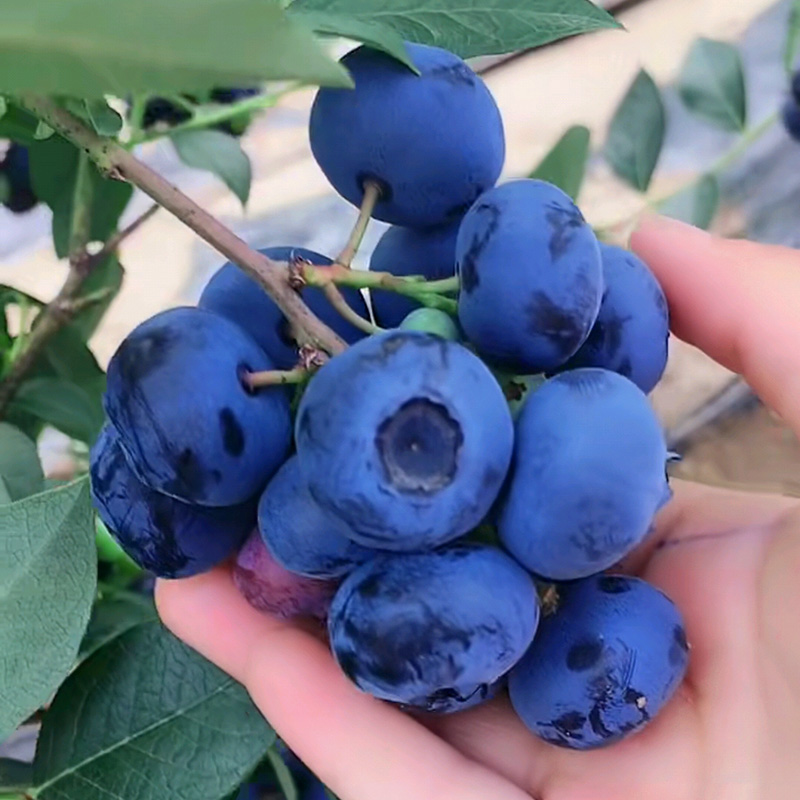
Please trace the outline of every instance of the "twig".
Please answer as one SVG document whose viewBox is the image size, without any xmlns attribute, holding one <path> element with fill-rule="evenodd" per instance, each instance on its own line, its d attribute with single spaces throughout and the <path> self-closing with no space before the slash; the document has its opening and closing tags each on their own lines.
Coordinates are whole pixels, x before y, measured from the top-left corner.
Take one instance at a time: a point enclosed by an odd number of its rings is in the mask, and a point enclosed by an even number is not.
<svg viewBox="0 0 800 800">
<path fill-rule="evenodd" d="M 337 258 L 336 263 L 348 269 L 362 242 L 376 204 L 380 198 L 381 190 L 379 185 L 373 181 L 366 181 L 364 185 L 364 194 L 358 217 L 347 243 Z"/>
<path fill-rule="evenodd" d="M 17 98 L 23 107 L 44 121 L 65 138 L 86 152 L 99 168 L 111 176 L 131 182 L 169 211 L 213 247 L 258 281 L 283 312 L 288 321 L 301 335 L 301 344 L 310 343 L 334 355 L 346 349 L 346 343 L 311 312 L 299 295 L 289 287 L 286 268 L 254 250 L 196 203 L 114 141 L 101 138 L 74 116 L 48 98 L 26 94 Z"/>
<path fill-rule="evenodd" d="M 302 367 L 298 367 L 287 371 L 266 371 L 249 373 L 245 375 L 243 379 L 250 389 L 255 389 L 273 386 L 284 385 L 298 384 L 302 383 L 310 377 L 311 373 L 309 369 Z"/>
<path fill-rule="evenodd" d="M 383 329 L 360 316 L 355 310 L 350 307 L 340 289 L 333 283 L 328 283 L 323 287 L 323 291 L 328 300 L 334 308 L 342 317 L 356 328 L 369 334 L 382 332 Z"/>
<path fill-rule="evenodd" d="M 27 376 L 38 360 L 50 340 L 82 310 L 108 296 L 108 290 L 101 290 L 86 296 L 80 296 L 80 292 L 89 276 L 109 255 L 116 251 L 120 244 L 150 218 L 160 206 L 150 208 L 127 227 L 110 238 L 97 253 L 91 255 L 86 252 L 85 245 L 89 237 L 91 219 L 89 214 L 73 209 L 70 265 L 66 280 L 55 298 L 47 304 L 37 318 L 23 348 L 13 362 L 9 372 L 0 383 L 0 418 L 4 414 Z M 91 192 L 81 185 L 79 166 L 79 177 L 76 183 L 75 204 L 91 206 Z M 79 241 L 83 242 L 82 250 L 78 251 L 72 249 Z"/>
</svg>

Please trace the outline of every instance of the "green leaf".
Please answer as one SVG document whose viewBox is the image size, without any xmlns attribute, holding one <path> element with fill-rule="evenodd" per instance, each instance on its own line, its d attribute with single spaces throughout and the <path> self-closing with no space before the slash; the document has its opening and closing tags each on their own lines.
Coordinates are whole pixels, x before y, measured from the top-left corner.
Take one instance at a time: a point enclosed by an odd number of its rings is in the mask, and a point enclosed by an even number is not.
<svg viewBox="0 0 800 800">
<path fill-rule="evenodd" d="M 529 177 L 549 182 L 557 186 L 567 193 L 573 200 L 577 199 L 584 179 L 589 156 L 590 140 L 590 130 L 583 126 L 572 126 L 562 137 L 545 157 L 536 169 L 531 172 Z"/>
<path fill-rule="evenodd" d="M 70 230 L 78 166 L 79 150 L 60 136 L 30 147 L 30 165 L 32 185 L 38 197 L 53 209 L 53 236 L 56 253 L 61 258 L 68 257 Z M 92 165 L 90 171 L 93 188 L 91 239 L 97 241 L 105 241 L 116 229 L 120 217 L 132 196 L 133 188 L 130 184 L 106 178 Z"/>
<path fill-rule="evenodd" d="M 787 34 L 784 49 L 784 65 L 787 73 L 792 76 L 795 70 L 795 64 L 800 46 L 800 0 L 793 0 L 789 15 Z"/>
<path fill-rule="evenodd" d="M 91 444 L 96 438 L 103 424 L 102 414 L 88 393 L 73 382 L 59 378 L 45 377 L 37 377 L 28 380 L 21 386 L 11 406 L 13 411 L 26 413 L 56 428 L 72 438 Z"/>
<path fill-rule="evenodd" d="M 4 505 L 13 502 L 10 492 L 8 489 L 4 479 L 0 476 L 0 505 Z"/>
<path fill-rule="evenodd" d="M 90 621 L 80 648 L 80 659 L 85 660 L 112 641 L 136 626 L 157 620 L 157 612 L 152 601 L 142 596 L 126 592 L 118 595 L 102 599 L 95 604 Z"/>
<path fill-rule="evenodd" d="M 296 12 L 298 17 L 309 27 L 317 33 L 343 37 L 367 44 L 371 47 L 384 51 L 417 73 L 419 72 L 411 60 L 402 37 L 397 31 L 387 25 L 367 19 L 362 19 L 325 11 L 305 11 L 300 7 L 292 5 L 289 13 Z"/>
<path fill-rule="evenodd" d="M 204 800 L 218 800 L 233 791 L 255 769 L 276 737 L 241 686 L 171 635 L 156 621 L 135 627 L 95 653 L 67 679 L 44 718 L 35 761 L 36 797 L 40 800 L 108 800 L 114 798 Z"/>
<path fill-rule="evenodd" d="M 5 174 L 0 173 L 0 203 L 5 203 L 11 196 L 11 186 L 10 182 Z"/>
<path fill-rule="evenodd" d="M 247 203 L 251 187 L 252 173 L 250 160 L 242 149 L 238 139 L 223 132 L 212 130 L 191 130 L 174 134 L 172 141 L 181 160 L 188 166 L 209 171 L 218 176 L 238 198 L 244 207 Z"/>
<path fill-rule="evenodd" d="M 6 423 L 0 422 L 0 477 L 3 481 L 7 494 L 12 502 L 42 491 L 44 486 L 44 475 L 35 443 L 18 429 Z"/>
<path fill-rule="evenodd" d="M 42 141 L 51 138 L 55 132 L 48 124 L 41 120 L 39 120 L 33 135 L 36 141 Z"/>
<path fill-rule="evenodd" d="M 34 136 L 37 126 L 37 122 L 36 118 L 12 103 L 8 104 L 6 112 L 0 119 L 0 138 L 4 138 L 28 145 L 35 141 Z"/>
<path fill-rule="evenodd" d="M 122 129 L 123 123 L 122 117 L 103 100 L 98 100 L 94 101 L 84 101 L 87 114 L 95 131 L 101 136 L 114 136 Z"/>
<path fill-rule="evenodd" d="M 588 0 L 438 0 L 434 3 L 426 3 L 419 0 L 296 0 L 289 8 L 294 18 L 307 12 L 327 12 L 329 27 L 342 27 L 343 36 L 353 31 L 356 22 L 367 22 L 373 30 L 376 25 L 389 27 L 406 40 L 443 47 L 465 57 L 503 53 L 540 46 L 570 36 L 600 29 L 620 27 L 611 15 Z"/>
<path fill-rule="evenodd" d="M 666 124 L 666 113 L 661 93 L 650 75 L 642 69 L 636 77 L 612 118 L 604 153 L 606 159 L 616 174 L 639 191 L 645 192 L 649 186 L 663 146 Z"/>
<path fill-rule="evenodd" d="M 288 18 L 278 3 L 268 0 L 171 0 L 167 4 L 161 0 L 59 0 L 55 5 L 52 0 L 0 0 L 0 91 L 14 92 L 31 91 L 54 95 L 96 98 L 109 94 L 124 97 L 137 92 L 163 93 L 206 89 L 210 86 L 238 86 L 266 79 L 289 79 L 340 86 L 351 85 L 345 70 L 333 61 L 301 24 Z"/>
<path fill-rule="evenodd" d="M 88 480 L 83 480 L 0 507 L 0 742 L 19 724 L 48 700 L 72 667 L 90 614 L 96 586 L 96 560 L 93 519 Z"/>
<path fill-rule="evenodd" d="M 31 764 L 13 759 L 4 758 L 0 758 L 0 793 L 26 792 L 33 784 L 33 768 Z"/>
<path fill-rule="evenodd" d="M 6 114 L 8 107 L 6 99 L 0 94 L 0 120 Z"/>
<path fill-rule="evenodd" d="M 742 60 L 739 50 L 729 43 L 700 38 L 692 46 L 681 74 L 678 85 L 680 97 L 689 110 L 718 127 L 730 131 L 743 131 L 746 126 L 746 90 Z"/>
<path fill-rule="evenodd" d="M 283 793 L 286 800 L 299 800 L 299 795 L 297 786 L 293 776 L 280 754 L 275 749 L 271 748 L 267 753 L 267 760 L 270 762 L 279 786 Z"/>
<path fill-rule="evenodd" d="M 708 229 L 714 219 L 720 200 L 720 189 L 716 177 L 709 175 L 705 175 L 689 187 L 661 204 L 660 211 L 665 215 L 688 223 L 703 229 Z"/>
</svg>

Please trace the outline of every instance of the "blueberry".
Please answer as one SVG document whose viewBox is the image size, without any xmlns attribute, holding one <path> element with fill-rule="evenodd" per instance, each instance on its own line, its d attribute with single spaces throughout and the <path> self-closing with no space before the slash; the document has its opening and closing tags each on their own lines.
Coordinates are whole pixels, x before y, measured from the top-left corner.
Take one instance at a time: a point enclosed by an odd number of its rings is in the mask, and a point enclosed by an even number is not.
<svg viewBox="0 0 800 800">
<path fill-rule="evenodd" d="M 800 70 L 796 70 L 792 76 L 791 89 L 792 96 L 796 103 L 800 106 Z"/>
<path fill-rule="evenodd" d="M 439 48 L 417 44 L 406 44 L 408 54 L 422 75 L 418 76 L 386 53 L 363 46 L 348 53 L 341 62 L 350 72 L 356 85 L 353 90 L 323 88 L 318 92 L 311 111 L 310 138 L 312 153 L 333 187 L 350 203 L 361 205 L 364 181 L 375 180 L 383 190 L 373 216 L 393 224 L 415 227 L 433 227 L 458 218 L 481 193 L 497 182 L 505 159 L 504 127 L 496 103 L 481 78 L 459 57 Z"/>
<path fill-rule="evenodd" d="M 266 548 L 259 533 L 256 529 L 247 540 L 238 555 L 233 572 L 234 582 L 242 595 L 257 610 L 285 619 L 301 616 L 308 616 L 325 620 L 336 589 L 336 582 L 307 578 L 287 571 L 275 561 Z"/>
<path fill-rule="evenodd" d="M 141 122 L 142 128 L 147 129 L 161 123 L 168 126 L 173 126 L 185 122 L 190 119 L 192 115 L 186 108 L 167 99 L 156 97 L 149 100 L 145 107 Z"/>
<path fill-rule="evenodd" d="M 27 148 L 16 143 L 11 143 L 0 167 L 0 172 L 4 173 L 9 185 L 9 192 L 4 204 L 13 213 L 20 214 L 31 210 L 40 202 L 33 189 L 30 176 L 29 153 Z"/>
<path fill-rule="evenodd" d="M 271 480 L 261 498 L 258 510 L 259 529 L 267 548 L 278 563 L 291 572 L 313 578 L 334 578 L 343 576 L 374 553 L 347 538 L 348 530 L 340 520 L 322 510 L 312 498 L 301 472 L 297 457 L 293 455 Z"/>
<path fill-rule="evenodd" d="M 395 226 L 387 229 L 379 241 L 371 257 L 369 269 L 375 272 L 388 272 L 398 276 L 421 275 L 430 281 L 452 277 L 455 273 L 455 259 L 456 241 L 460 219 L 449 225 L 438 228 L 420 230 Z M 396 292 L 371 290 L 372 305 L 378 323 L 385 328 L 398 327 L 405 317 L 420 306 L 415 301 Z"/>
<path fill-rule="evenodd" d="M 296 365 L 298 359 L 297 348 L 288 322 L 278 307 L 261 286 L 235 265 L 229 262 L 216 272 L 205 288 L 199 301 L 199 306 L 215 312 L 234 321 L 253 337 L 279 369 L 289 369 Z M 352 344 L 367 335 L 349 323 L 333 308 L 320 289 L 307 288 L 302 291 L 303 299 L 317 316 L 330 326 L 346 341 Z M 290 261 L 294 258 L 300 258 L 322 267 L 332 263 L 331 259 L 303 248 L 271 247 L 259 251 L 275 261 Z M 343 287 L 342 291 L 349 305 L 364 318 L 368 317 L 367 305 L 358 290 Z"/>
<path fill-rule="evenodd" d="M 210 96 L 211 101 L 224 105 L 230 105 L 257 96 L 261 93 L 261 89 L 257 87 L 239 87 L 237 88 L 215 88 L 211 91 Z"/>
<path fill-rule="evenodd" d="M 463 535 L 481 522 L 497 495 L 509 466 L 513 440 L 513 427 L 504 396 L 494 377 L 479 359 L 462 346 L 426 333 L 394 330 L 363 340 L 328 362 L 312 380 L 300 404 L 296 424 L 296 440 L 301 468 L 315 501 L 349 525 L 352 539 L 365 546 L 400 551 L 434 546 Z"/>
<path fill-rule="evenodd" d="M 164 578 L 182 578 L 205 572 L 223 561 L 237 549 L 255 523 L 256 501 L 225 508 L 211 508 L 186 504 L 152 490 L 136 478 L 125 457 L 114 429 L 106 425 L 92 449 L 90 465 L 92 497 L 100 517 L 129 556 L 144 569 Z"/>
<path fill-rule="evenodd" d="M 332 650 L 341 669 L 363 692 L 413 708 L 441 712 L 460 710 L 490 696 L 490 689 L 522 656 L 533 639 L 539 616 L 538 598 L 531 578 L 500 550 L 488 546 L 456 545 L 428 553 L 381 556 L 359 567 L 345 579 L 333 600 L 328 623 Z"/>
<path fill-rule="evenodd" d="M 633 381 L 643 392 L 648 393 L 655 387 L 665 370 L 668 354 L 669 312 L 665 296 L 655 277 L 645 264 L 633 254 L 619 247 L 600 244 L 605 290 L 597 319 L 586 341 L 562 369 L 574 369 L 584 367 L 599 367 L 615 371 Z"/>
<path fill-rule="evenodd" d="M 457 245 L 457 268 L 462 282 L 457 311 L 462 328 L 479 353 L 492 363 L 518 373 L 552 371 L 566 362 L 585 341 L 598 315 L 603 287 L 600 251 L 595 235 L 572 200 L 558 188 L 542 181 L 525 179 L 513 181 L 484 193 L 467 213 L 459 230 Z"/>
<path fill-rule="evenodd" d="M 531 648 L 509 674 L 509 691 L 513 707 L 529 729 L 548 742 L 568 748 L 586 750 L 608 745 L 636 732 L 655 717 L 680 685 L 687 669 L 688 645 L 680 612 L 664 594 L 638 578 L 616 577 L 612 580 L 626 584 L 625 591 L 606 591 L 603 584 L 609 576 L 595 576 L 559 587 L 558 609 L 551 616 L 544 615 Z"/>
<path fill-rule="evenodd" d="M 599 369 L 581 369 L 560 374 L 546 382 L 526 400 L 517 422 L 513 472 L 500 509 L 498 527 L 501 540 L 510 553 L 533 573 L 551 580 L 569 580 L 584 577 L 610 567 L 644 539 L 656 512 L 669 495 L 665 471 L 667 452 L 663 432 L 645 396 L 631 381 L 615 373 Z"/>
<path fill-rule="evenodd" d="M 786 101 L 782 110 L 783 121 L 785 128 L 791 137 L 796 141 L 800 141 L 800 104 L 792 98 Z"/>
<path fill-rule="evenodd" d="M 408 315 L 401 323 L 399 327 L 404 330 L 415 330 L 430 333 L 451 341 L 460 341 L 461 335 L 457 325 L 451 316 L 440 310 L 432 308 L 419 308 Z"/>
<path fill-rule="evenodd" d="M 252 393 L 242 383 L 243 370 L 271 370 L 274 364 L 243 330 L 223 317 L 206 310 L 194 308 L 176 308 L 161 313 L 139 325 L 128 335 L 110 361 L 104 408 L 137 477 L 155 489 L 185 501 L 214 506 L 234 505 L 259 493 L 286 456 L 292 435 L 287 396 L 280 386 Z"/>
</svg>

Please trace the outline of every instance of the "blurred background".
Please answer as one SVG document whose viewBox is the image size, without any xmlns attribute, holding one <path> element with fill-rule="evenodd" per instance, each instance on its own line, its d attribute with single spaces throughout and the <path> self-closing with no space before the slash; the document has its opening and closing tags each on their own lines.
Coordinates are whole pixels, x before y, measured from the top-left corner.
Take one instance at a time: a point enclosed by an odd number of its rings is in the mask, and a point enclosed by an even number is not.
<svg viewBox="0 0 800 800">
<path fill-rule="evenodd" d="M 643 0 L 605 3 L 616 14 L 628 32 L 608 31 L 569 40 L 532 52 L 476 61 L 503 112 L 509 146 L 504 178 L 526 176 L 571 124 L 589 127 L 594 151 L 602 146 L 610 119 L 637 71 L 644 66 L 664 89 L 668 116 L 667 142 L 648 198 L 659 198 L 686 183 L 729 150 L 736 137 L 703 124 L 685 110 L 670 87 L 697 36 L 733 42 L 741 47 L 745 63 L 750 127 L 776 115 L 789 90 L 782 55 L 791 3 L 767 0 Z M 183 165 L 166 139 L 142 147 L 138 155 L 254 246 L 295 245 L 333 254 L 341 247 L 357 212 L 334 194 L 309 154 L 306 125 L 314 90 L 301 90 L 288 95 L 256 119 L 241 141 L 253 164 L 253 186 L 246 210 L 215 176 Z M 800 493 L 800 444 L 735 377 L 691 348 L 673 339 L 668 373 L 652 398 L 674 448 L 685 457 L 673 473 L 709 483 Z M 103 367 L 123 337 L 140 321 L 167 307 L 195 302 L 205 282 L 224 260 L 166 212 L 161 211 L 122 245 L 125 283 L 90 344 Z M 712 229 L 722 234 L 800 247 L 800 149 L 777 121 L 721 176 L 723 200 Z M 41 205 L 19 215 L 0 205 L 0 281 L 46 300 L 57 293 L 66 269 L 52 251 L 50 209 Z M 621 184 L 598 156 L 593 158 L 579 204 L 596 227 L 611 228 L 622 238 L 647 201 Z M 73 456 L 68 439 L 54 432 L 42 438 L 42 456 L 50 474 L 68 473 Z M 384 226 L 374 222 L 355 266 L 364 266 Z M 149 199 L 137 195 L 126 211 L 123 225 L 149 208 Z"/>
</svg>

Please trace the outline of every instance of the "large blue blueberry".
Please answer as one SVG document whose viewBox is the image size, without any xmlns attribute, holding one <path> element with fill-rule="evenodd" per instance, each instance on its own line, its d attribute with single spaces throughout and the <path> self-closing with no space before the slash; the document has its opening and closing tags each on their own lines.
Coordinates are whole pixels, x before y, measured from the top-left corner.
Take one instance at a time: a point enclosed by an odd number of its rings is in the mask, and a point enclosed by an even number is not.
<svg viewBox="0 0 800 800">
<path fill-rule="evenodd" d="M 600 367 L 620 373 L 634 382 L 643 392 L 648 393 L 656 386 L 665 369 L 668 355 L 669 313 L 665 296 L 656 278 L 644 263 L 633 254 L 619 247 L 600 244 L 605 290 L 597 319 L 586 341 L 562 369 L 574 369 L 582 367 Z"/>
<path fill-rule="evenodd" d="M 279 308 L 261 286 L 233 263 L 228 262 L 215 273 L 201 295 L 198 305 L 233 320 L 253 337 L 279 369 L 291 369 L 298 362 L 298 351 L 288 322 Z M 311 310 L 346 341 L 351 344 L 367 335 L 349 323 L 335 310 L 320 289 L 309 287 L 302 290 L 302 297 Z M 304 248 L 282 247 L 270 247 L 259 251 L 269 258 L 281 262 L 289 262 L 296 258 L 322 266 L 331 265 L 331 259 Z M 342 291 L 350 307 L 364 318 L 368 317 L 367 305 L 358 290 L 343 287 Z"/>
<path fill-rule="evenodd" d="M 521 658 L 533 639 L 539 616 L 538 598 L 532 579 L 502 551 L 486 546 L 456 545 L 428 553 L 381 556 L 359 567 L 345 579 L 334 598 L 328 620 L 332 650 L 342 670 L 362 690 L 380 698 L 429 711 L 447 712 L 466 708 L 491 695 L 491 687 Z"/>
<path fill-rule="evenodd" d="M 553 615 L 544 615 L 531 648 L 509 674 L 509 689 L 512 706 L 529 729 L 548 742 L 568 748 L 584 750 L 605 746 L 636 732 L 654 718 L 678 688 L 686 672 L 689 651 L 681 613 L 665 595 L 641 579 L 620 576 L 600 575 L 558 587 L 558 607 Z"/>
<path fill-rule="evenodd" d="M 361 205 L 364 182 L 373 179 L 383 188 L 373 216 L 386 222 L 412 227 L 433 227 L 458 218 L 481 193 L 496 183 L 506 157 L 503 127 L 498 107 L 482 79 L 460 58 L 444 49 L 418 44 L 406 44 L 409 56 L 420 72 L 419 76 L 385 53 L 363 46 L 350 52 L 341 60 L 356 82 L 353 90 L 322 88 L 315 98 L 310 119 L 310 142 L 313 155 L 333 187 L 350 203 Z"/>
<path fill-rule="evenodd" d="M 39 202 L 31 183 L 28 149 L 24 146 L 16 143 L 11 143 L 0 166 L 0 173 L 4 174 L 8 182 L 8 195 L 4 201 L 4 205 L 11 211 L 18 214 L 24 213 L 35 207 Z"/>
<path fill-rule="evenodd" d="M 153 488 L 177 498 L 204 505 L 234 505 L 258 493 L 285 458 L 290 443 L 291 429 L 287 395 L 281 387 L 252 392 L 242 382 L 243 371 L 272 370 L 273 363 L 250 336 L 230 320 L 209 311 L 195 308 L 177 308 L 162 312 L 135 328 L 116 351 L 108 367 L 108 383 L 104 403 L 109 420 L 120 436 L 121 445 L 138 477 Z"/>
<path fill-rule="evenodd" d="M 541 181 L 525 179 L 506 183 L 483 194 L 465 216 L 458 234 L 456 258 L 461 285 L 457 311 L 464 332 L 482 356 L 500 366 L 523 374 L 554 370 L 566 362 L 587 338 L 599 311 L 603 286 L 599 245 L 593 231 L 571 199 L 557 187 Z"/>
<path fill-rule="evenodd" d="M 423 332 L 395 330 L 365 339 L 329 361 L 312 380 L 300 404 L 296 424 L 296 440 L 301 468 L 316 501 L 348 525 L 352 539 L 365 546 L 400 551 L 432 547 L 466 534 L 482 520 L 498 494 L 509 466 L 513 442 L 513 427 L 508 406 L 497 381 L 481 360 L 460 345 Z"/>
<path fill-rule="evenodd" d="M 144 569 L 164 578 L 183 578 L 204 572 L 222 562 L 237 549 L 255 523 L 256 513 L 256 500 L 225 508 L 211 508 L 187 504 L 152 490 L 137 479 L 123 453 L 116 432 L 106 424 L 91 452 L 91 487 L 93 500 L 100 517 L 129 556 Z"/>
<path fill-rule="evenodd" d="M 594 574 L 616 563 L 644 538 L 658 509 L 670 496 L 665 470 L 667 451 L 663 432 L 644 394 L 629 379 L 602 369 L 581 369 L 559 374 L 528 396 L 517 421 L 513 472 L 500 509 L 498 527 L 502 542 L 512 555 L 534 573 L 551 580 L 570 580 Z"/>
<path fill-rule="evenodd" d="M 278 563 L 291 572 L 313 578 L 333 578 L 342 576 L 373 555 L 372 551 L 358 545 L 349 538 L 346 526 L 336 517 L 324 511 L 312 498 L 300 469 L 298 458 L 294 455 L 281 468 L 271 480 L 261 497 L 258 510 L 259 529 L 267 548 Z"/>
<path fill-rule="evenodd" d="M 376 272 L 388 272 L 398 276 L 421 275 L 431 281 L 452 277 L 455 273 L 455 251 L 460 219 L 449 225 L 439 228 L 418 230 L 396 226 L 388 229 L 382 236 L 371 257 L 369 269 Z M 420 306 L 415 301 L 395 292 L 372 289 L 371 300 L 377 321 L 383 328 L 398 327 L 405 317 Z"/>
</svg>

